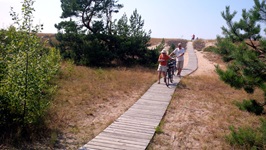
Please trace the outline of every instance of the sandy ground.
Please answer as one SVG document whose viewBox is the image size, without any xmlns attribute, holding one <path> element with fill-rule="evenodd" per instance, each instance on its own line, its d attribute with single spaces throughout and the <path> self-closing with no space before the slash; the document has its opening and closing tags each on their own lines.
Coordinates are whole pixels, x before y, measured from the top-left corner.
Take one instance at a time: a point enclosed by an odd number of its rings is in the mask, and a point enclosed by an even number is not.
<svg viewBox="0 0 266 150">
<path fill-rule="evenodd" d="M 191 74 L 193 76 L 205 74 L 210 75 L 215 74 L 215 65 L 217 64 L 210 61 L 204 57 L 204 53 L 202 52 L 196 51 L 196 53 L 198 60 L 198 68 L 195 72 Z"/>
<path fill-rule="evenodd" d="M 217 64 L 210 61 L 206 58 L 204 56 L 204 52 L 195 50 L 196 56 L 197 54 L 198 62 L 198 67 L 196 71 L 191 74 L 191 76 L 206 75 L 211 75 L 215 74 L 215 65 Z M 185 66 L 187 65 L 188 61 L 189 57 L 188 59 L 188 55 L 186 52 L 185 57 Z"/>
</svg>

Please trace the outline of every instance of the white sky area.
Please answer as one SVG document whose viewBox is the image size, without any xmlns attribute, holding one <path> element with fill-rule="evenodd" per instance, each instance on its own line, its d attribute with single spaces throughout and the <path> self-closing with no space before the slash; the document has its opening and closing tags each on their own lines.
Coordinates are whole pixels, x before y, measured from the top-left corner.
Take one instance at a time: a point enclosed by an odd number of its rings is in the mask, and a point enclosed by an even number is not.
<svg viewBox="0 0 266 150">
<path fill-rule="evenodd" d="M 231 12 L 238 11 L 235 20 L 238 21 L 242 13 L 242 9 L 246 9 L 248 10 L 254 6 L 253 0 L 119 0 L 118 3 L 125 5 L 118 13 L 113 15 L 113 19 L 117 18 L 118 19 L 125 13 L 128 18 L 132 15 L 134 10 L 137 9 L 138 14 L 140 14 L 144 23 L 144 28 L 147 33 L 150 29 L 152 32 L 150 37 L 157 38 L 177 38 L 190 39 L 193 33 L 199 38 L 210 39 L 215 39 L 217 35 L 222 35 L 221 27 L 226 25 L 226 21 L 221 17 L 221 12 L 225 11 L 225 6 L 230 6 Z M 43 33 L 56 33 L 57 29 L 53 26 L 63 20 L 60 17 L 62 12 L 60 0 L 36 0 L 33 6 L 35 8 L 34 17 L 34 24 L 43 24 L 44 28 Z M 21 8 L 22 0 L 0 0 L 0 28 L 8 28 L 13 22 L 10 15 L 11 7 L 13 7 L 15 12 L 21 14 Z M 264 32 L 261 36 L 265 36 Z"/>
</svg>

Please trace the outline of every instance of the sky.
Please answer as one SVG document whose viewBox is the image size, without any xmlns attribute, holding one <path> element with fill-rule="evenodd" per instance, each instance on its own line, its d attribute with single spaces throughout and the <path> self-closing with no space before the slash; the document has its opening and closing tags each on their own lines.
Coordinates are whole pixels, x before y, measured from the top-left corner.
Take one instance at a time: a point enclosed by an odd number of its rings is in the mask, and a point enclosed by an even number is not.
<svg viewBox="0 0 266 150">
<path fill-rule="evenodd" d="M 238 21 L 242 13 L 242 9 L 250 10 L 254 5 L 253 0 L 119 0 L 118 3 L 125 5 L 118 13 L 113 15 L 113 19 L 119 19 L 125 13 L 129 19 L 135 9 L 144 21 L 144 29 L 147 33 L 151 29 L 151 38 L 176 38 L 191 39 L 192 34 L 199 38 L 206 39 L 215 39 L 218 35 L 222 36 L 222 32 L 221 27 L 223 26 L 227 27 L 225 20 L 221 17 L 221 12 L 225 11 L 225 6 L 230 6 L 231 13 L 236 10 L 237 14 L 234 21 Z M 34 24 L 44 24 L 43 33 L 56 33 L 57 29 L 53 26 L 63 20 L 60 17 L 62 12 L 60 0 L 36 0 L 33 6 L 35 8 L 34 17 Z M 0 0 L 0 28 L 8 28 L 13 22 L 9 14 L 11 9 L 9 8 L 13 7 L 15 12 L 21 14 L 21 4 L 22 0 Z"/>
</svg>

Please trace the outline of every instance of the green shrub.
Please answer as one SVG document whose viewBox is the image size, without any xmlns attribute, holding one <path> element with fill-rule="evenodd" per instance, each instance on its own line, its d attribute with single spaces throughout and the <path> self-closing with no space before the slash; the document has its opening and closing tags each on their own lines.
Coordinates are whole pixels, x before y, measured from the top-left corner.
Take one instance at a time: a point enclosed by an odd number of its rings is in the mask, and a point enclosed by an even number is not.
<svg viewBox="0 0 266 150">
<path fill-rule="evenodd" d="M 29 0 L 25 0 L 22 6 L 23 19 L 19 19 L 17 14 L 12 11 L 11 14 L 13 20 L 18 27 L 12 26 L 7 30 L 1 30 L 0 35 L 6 38 L 1 38 L 0 42 L 4 45 L 1 49 L 0 53 L 1 59 L 0 70 L 2 74 L 0 80 L 1 81 L 0 92 L 0 143 L 5 139 L 4 135 L 11 136 L 10 139 L 19 141 L 26 138 L 31 139 L 33 134 L 38 132 L 37 130 L 44 126 L 43 119 L 50 102 L 49 99 L 51 95 L 55 90 L 55 86 L 51 82 L 59 67 L 60 55 L 59 50 L 52 48 L 47 48 L 40 38 L 35 34 L 40 30 L 39 26 L 32 27 L 32 7 L 33 1 Z"/>
<path fill-rule="evenodd" d="M 245 110 L 249 112 L 254 113 L 257 115 L 261 115 L 262 114 L 264 110 L 263 106 L 260 105 L 257 101 L 253 100 L 244 100 L 241 102 L 236 102 L 236 106 L 241 110 Z"/>
<path fill-rule="evenodd" d="M 228 136 L 226 138 L 231 145 L 239 146 L 246 149 L 256 148 L 256 142 L 258 139 L 257 135 L 256 130 L 249 127 L 238 128 L 240 129 L 236 130 L 232 125 L 230 128 L 231 132 L 232 133 Z"/>
<path fill-rule="evenodd" d="M 214 52 L 215 51 L 215 47 L 213 46 L 209 46 L 205 48 L 204 47 L 203 51 L 208 52 Z"/>
<path fill-rule="evenodd" d="M 266 120 L 263 119 L 262 118 L 260 127 L 256 128 L 246 127 L 239 128 L 238 130 L 236 129 L 232 126 L 230 128 L 231 132 L 230 134 L 226 136 L 227 141 L 232 145 L 235 147 L 238 147 L 242 149 L 255 149 L 253 150 L 261 149 L 265 149 L 266 145 Z"/>
</svg>

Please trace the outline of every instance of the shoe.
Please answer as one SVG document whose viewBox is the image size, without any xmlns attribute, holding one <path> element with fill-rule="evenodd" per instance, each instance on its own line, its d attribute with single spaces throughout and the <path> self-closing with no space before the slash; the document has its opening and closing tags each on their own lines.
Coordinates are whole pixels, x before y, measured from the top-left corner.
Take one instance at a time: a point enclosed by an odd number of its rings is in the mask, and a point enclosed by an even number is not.
<svg viewBox="0 0 266 150">
<path fill-rule="evenodd" d="M 160 81 L 158 81 L 158 84 L 160 84 Z"/>
<path fill-rule="evenodd" d="M 164 82 L 166 83 L 166 78 L 164 78 Z"/>
<path fill-rule="evenodd" d="M 170 82 L 173 83 L 173 79 L 171 79 Z"/>
</svg>

